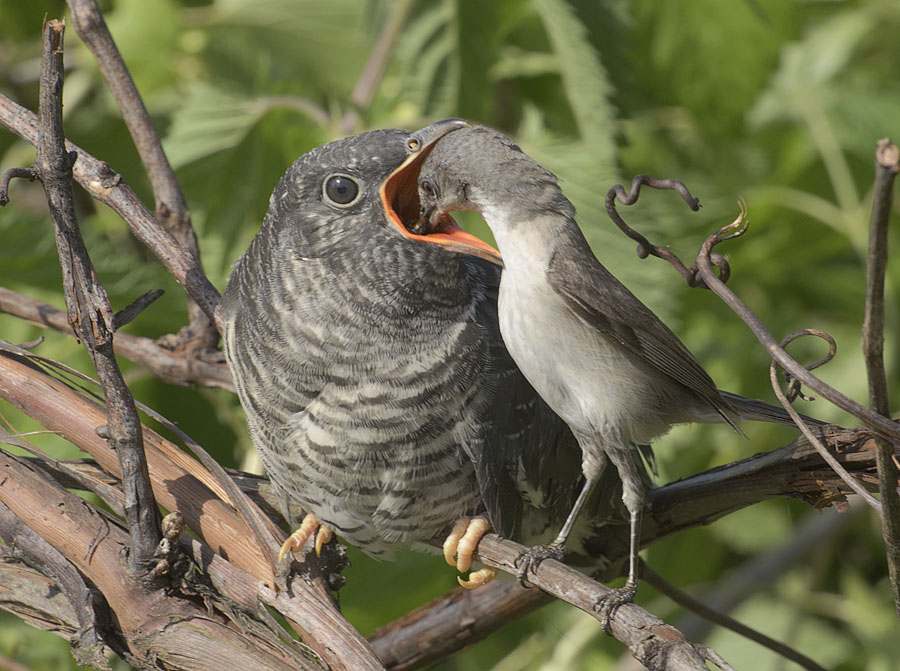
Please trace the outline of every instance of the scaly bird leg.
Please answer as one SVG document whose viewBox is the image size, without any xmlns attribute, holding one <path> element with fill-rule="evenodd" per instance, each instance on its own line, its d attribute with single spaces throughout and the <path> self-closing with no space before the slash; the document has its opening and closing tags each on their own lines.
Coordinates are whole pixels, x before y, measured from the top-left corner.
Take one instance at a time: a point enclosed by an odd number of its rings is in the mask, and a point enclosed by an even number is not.
<svg viewBox="0 0 900 671">
<path fill-rule="evenodd" d="M 443 544 L 443 552 L 445 560 L 449 565 L 454 566 L 461 572 L 467 572 L 471 566 L 473 555 L 476 547 L 481 538 L 491 529 L 490 524 L 486 518 L 479 516 L 470 518 L 466 517 L 458 519 Z M 480 570 L 470 573 L 468 580 L 458 579 L 459 584 L 464 588 L 472 589 L 488 582 L 498 574 L 496 569 L 486 567 Z"/>
<path fill-rule="evenodd" d="M 554 541 L 548 545 L 538 545 L 531 547 L 524 551 L 516 558 L 514 565 L 518 570 L 518 579 L 520 583 L 524 584 L 529 571 L 534 572 L 544 559 L 553 559 L 559 561 L 563 559 L 565 545 L 569 535 L 580 512 L 591 493 L 595 482 L 587 479 L 575 502 L 561 530 Z"/>
<path fill-rule="evenodd" d="M 646 495 L 643 481 L 632 451 L 624 447 L 613 448 L 608 446 L 606 454 L 616 467 L 622 483 L 622 499 L 630 515 L 629 558 L 629 568 L 628 577 L 624 586 L 614 590 L 612 594 L 602 599 L 594 606 L 600 615 L 600 622 L 605 632 L 610 633 L 610 620 L 619 607 L 634 600 L 638 586 L 638 554 L 640 547 L 640 537 L 641 519 Z"/>
<path fill-rule="evenodd" d="M 625 583 L 621 588 L 614 589 L 613 593 L 597 602 L 594 607 L 599 613 L 601 626 L 607 634 L 611 634 L 610 620 L 614 613 L 621 605 L 633 602 L 638 588 L 637 570 L 641 519 L 641 511 L 630 511 L 630 538 L 629 561 L 629 573 Z"/>
<path fill-rule="evenodd" d="M 320 524 L 317 518 L 309 512 L 304 518 L 299 528 L 292 533 L 283 544 L 278 555 L 278 560 L 280 563 L 288 552 L 299 552 L 314 532 L 316 533 L 315 546 L 316 555 L 320 556 L 321 549 L 323 545 L 331 540 L 333 536 L 333 532 L 328 528 Z"/>
</svg>

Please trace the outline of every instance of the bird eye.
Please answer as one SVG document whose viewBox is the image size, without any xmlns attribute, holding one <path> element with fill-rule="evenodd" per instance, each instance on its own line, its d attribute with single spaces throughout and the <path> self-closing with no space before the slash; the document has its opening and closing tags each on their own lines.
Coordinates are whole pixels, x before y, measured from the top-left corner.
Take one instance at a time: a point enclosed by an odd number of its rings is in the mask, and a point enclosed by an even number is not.
<svg viewBox="0 0 900 671">
<path fill-rule="evenodd" d="M 328 202 L 339 207 L 347 207 L 356 201 L 360 191 L 359 185 L 355 179 L 346 175 L 340 174 L 337 174 L 327 177 L 323 185 L 323 195 Z"/>
<path fill-rule="evenodd" d="M 430 181 L 426 180 L 422 180 L 420 183 L 420 188 L 426 196 L 433 197 L 435 192 L 433 186 Z"/>
</svg>

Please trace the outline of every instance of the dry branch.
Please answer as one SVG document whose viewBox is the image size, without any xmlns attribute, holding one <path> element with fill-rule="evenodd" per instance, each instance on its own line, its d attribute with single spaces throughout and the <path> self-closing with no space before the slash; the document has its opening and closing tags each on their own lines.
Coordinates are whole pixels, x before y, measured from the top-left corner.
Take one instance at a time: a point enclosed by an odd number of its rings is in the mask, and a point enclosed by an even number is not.
<svg viewBox="0 0 900 671">
<path fill-rule="evenodd" d="M 210 282 L 197 262 L 156 219 L 134 192 L 106 162 L 95 158 L 79 147 L 67 141 L 66 150 L 78 154 L 73 170 L 74 178 L 90 195 L 107 205 L 123 219 L 137 239 L 147 246 L 209 318 L 213 319 L 215 309 L 220 299 L 220 294 Z M 0 123 L 32 145 L 38 145 L 38 119 L 33 113 L 0 94 Z"/>
<path fill-rule="evenodd" d="M 113 334 L 113 342 L 116 353 L 144 367 L 155 376 L 168 383 L 183 386 L 201 385 L 235 391 L 230 372 L 224 362 L 217 363 L 181 350 L 173 350 L 160 344 L 151 338 L 141 337 L 118 331 Z M 36 325 L 70 335 L 74 334 L 64 312 L 54 307 L 0 286 L 0 311 L 28 321 Z"/>
<path fill-rule="evenodd" d="M 156 217 L 192 258 L 198 269 L 202 269 L 197 238 L 191 224 L 191 217 L 186 201 L 157 134 L 154 125 L 120 53 L 107 27 L 100 9 L 95 0 L 67 0 L 75 28 L 84 43 L 92 53 L 107 84 L 118 105 L 145 168 L 154 193 Z M 218 336 L 210 319 L 199 305 L 189 297 L 188 301 L 189 325 L 173 343 L 176 347 L 200 354 L 215 348 Z"/>
<path fill-rule="evenodd" d="M 868 377 L 870 408 L 886 417 L 890 418 L 890 403 L 883 355 L 884 345 L 884 287 L 888 256 L 888 227 L 895 179 L 899 166 L 900 152 L 887 138 L 879 141 L 875 156 L 876 172 L 874 194 L 869 233 L 865 314 L 862 331 L 862 346 Z M 882 505 L 882 534 L 885 544 L 889 576 L 897 612 L 900 617 L 900 501 L 895 484 L 898 480 L 898 468 L 892 457 L 892 449 L 889 441 L 881 439 L 877 446 L 880 489 Z"/>
</svg>

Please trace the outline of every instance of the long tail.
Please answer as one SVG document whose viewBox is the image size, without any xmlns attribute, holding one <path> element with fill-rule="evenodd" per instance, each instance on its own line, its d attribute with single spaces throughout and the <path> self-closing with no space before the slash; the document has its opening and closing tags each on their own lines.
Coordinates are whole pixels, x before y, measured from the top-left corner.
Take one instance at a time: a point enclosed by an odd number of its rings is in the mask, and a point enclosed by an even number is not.
<svg viewBox="0 0 900 671">
<path fill-rule="evenodd" d="M 748 398 L 743 396 L 725 391 L 719 390 L 720 394 L 725 398 L 743 420 L 793 424 L 793 420 L 783 408 L 757 399 Z M 823 426 L 829 423 L 809 417 L 801 413 L 801 417 L 807 422 L 817 426 Z"/>
</svg>

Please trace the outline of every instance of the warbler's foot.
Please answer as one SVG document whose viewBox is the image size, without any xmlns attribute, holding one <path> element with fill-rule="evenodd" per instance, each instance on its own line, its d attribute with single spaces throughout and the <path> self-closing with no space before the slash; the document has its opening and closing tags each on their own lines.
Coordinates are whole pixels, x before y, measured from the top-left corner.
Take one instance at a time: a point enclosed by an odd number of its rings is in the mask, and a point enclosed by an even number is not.
<svg viewBox="0 0 900 671">
<path fill-rule="evenodd" d="M 633 582 L 627 582 L 623 587 L 611 590 L 609 595 L 599 600 L 594 606 L 600 617 L 600 622 L 603 629 L 606 633 L 611 635 L 610 621 L 619 607 L 625 604 L 633 602 L 637 591 L 637 581 Z"/>
<path fill-rule="evenodd" d="M 300 551 L 308 540 L 315 532 L 316 536 L 314 548 L 317 556 L 320 556 L 322 546 L 333 538 L 333 532 L 327 527 L 320 525 L 319 521 L 313 514 L 309 513 L 304 518 L 299 528 L 292 533 L 283 544 L 278 555 L 279 564 L 289 552 L 295 553 Z"/>
<path fill-rule="evenodd" d="M 464 517 L 457 520 L 443 544 L 443 552 L 445 560 L 449 565 L 454 566 L 462 573 L 468 571 L 472 564 L 473 556 L 478 543 L 483 536 L 490 531 L 491 527 L 487 519 L 481 516 L 475 517 Z M 471 573 L 468 580 L 457 578 L 461 586 L 470 589 L 483 585 L 493 579 L 498 574 L 496 569 L 486 567 Z"/>
<path fill-rule="evenodd" d="M 528 573 L 534 573 L 542 562 L 547 559 L 553 559 L 557 561 L 562 561 L 564 553 L 563 547 L 554 543 L 546 545 L 537 545 L 530 547 L 517 556 L 513 564 L 518 570 L 517 576 L 520 584 L 525 585 Z"/>
</svg>

